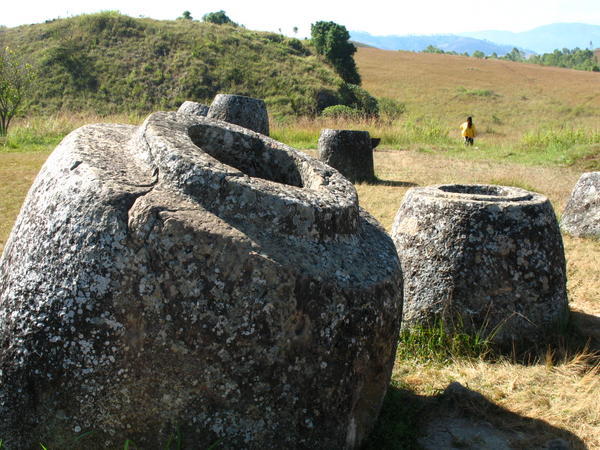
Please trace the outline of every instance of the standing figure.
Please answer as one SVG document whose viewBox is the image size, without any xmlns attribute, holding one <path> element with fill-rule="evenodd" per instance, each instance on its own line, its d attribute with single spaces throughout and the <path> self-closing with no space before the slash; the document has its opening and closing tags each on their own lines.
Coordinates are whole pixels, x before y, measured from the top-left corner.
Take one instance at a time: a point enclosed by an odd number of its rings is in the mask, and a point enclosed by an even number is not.
<svg viewBox="0 0 600 450">
<path fill-rule="evenodd" d="M 474 141 L 474 137 L 476 136 L 476 130 L 473 124 L 472 118 L 470 115 L 467 119 L 467 121 L 460 125 L 463 136 L 465 140 L 465 145 L 473 145 Z"/>
</svg>

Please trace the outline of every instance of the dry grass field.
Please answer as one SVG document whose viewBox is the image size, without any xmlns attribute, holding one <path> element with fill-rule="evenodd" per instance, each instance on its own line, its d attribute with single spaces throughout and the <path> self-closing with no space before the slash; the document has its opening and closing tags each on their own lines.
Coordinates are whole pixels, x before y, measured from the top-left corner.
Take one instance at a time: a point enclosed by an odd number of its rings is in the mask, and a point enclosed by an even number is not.
<svg viewBox="0 0 600 450">
<path fill-rule="evenodd" d="M 558 127 L 565 126 L 598 128 L 598 118 L 600 114 L 600 77 L 598 73 L 490 59 L 486 60 L 462 56 L 380 50 L 372 48 L 359 48 L 355 58 L 363 79 L 363 87 L 377 97 L 388 97 L 404 102 L 409 113 L 438 120 L 454 130 L 468 115 L 472 115 L 479 131 L 484 134 L 487 141 L 500 143 L 515 142 L 526 132 L 535 130 L 542 126 Z"/>
</svg>

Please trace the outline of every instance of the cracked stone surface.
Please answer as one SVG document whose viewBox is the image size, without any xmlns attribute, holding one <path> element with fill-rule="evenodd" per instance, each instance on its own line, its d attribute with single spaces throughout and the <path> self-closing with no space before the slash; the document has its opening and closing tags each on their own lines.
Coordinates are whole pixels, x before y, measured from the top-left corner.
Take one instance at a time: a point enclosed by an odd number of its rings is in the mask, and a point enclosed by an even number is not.
<svg viewBox="0 0 600 450">
<path fill-rule="evenodd" d="M 220 438 L 226 448 L 357 448 L 373 426 L 391 377 L 402 305 L 402 276 L 394 244 L 376 221 L 358 207 L 356 192 L 350 183 L 335 170 L 290 147 L 242 127 L 204 117 L 173 113 L 154 113 L 140 127 L 102 124 L 84 126 L 68 135 L 47 160 L 30 191 L 0 260 L 0 436 L 7 448 L 29 448 L 42 442 L 50 448 L 120 448 L 128 438 L 141 448 L 161 448 L 179 429 L 185 448 L 206 448 Z M 74 440 L 86 432 L 93 432 L 89 439 Z"/>
<path fill-rule="evenodd" d="M 329 165 L 335 168 L 339 171 L 352 182 L 373 180 L 375 176 L 374 172 L 373 149 L 380 141 L 371 138 L 368 131 L 323 129 L 320 135 L 318 143 L 319 159 Z"/>
<path fill-rule="evenodd" d="M 179 108 L 177 112 L 179 113 L 196 115 L 201 116 L 207 116 L 209 108 L 209 106 L 197 102 L 189 101 L 185 101 Z"/>
<path fill-rule="evenodd" d="M 266 104 L 263 100 L 239 95 L 223 94 L 217 94 L 213 100 L 208 112 L 207 117 L 224 121 L 229 123 L 236 124 L 267 136 L 269 135 L 269 122 Z"/>
<path fill-rule="evenodd" d="M 563 213 L 561 221 L 561 228 L 568 233 L 574 236 L 581 237 L 600 237 L 600 172 L 591 172 L 582 174 L 575 186 Z"/>
<path fill-rule="evenodd" d="M 562 240 L 552 206 L 545 196 L 518 188 L 489 185 L 439 185 L 409 189 L 394 220 L 392 236 L 398 250 L 404 277 L 404 303 L 402 328 L 421 324 L 429 325 L 441 319 L 449 328 L 459 326 L 470 332 L 491 336 L 497 344 L 507 344 L 536 341 L 553 332 L 566 320 L 568 313 L 565 260 Z"/>
</svg>

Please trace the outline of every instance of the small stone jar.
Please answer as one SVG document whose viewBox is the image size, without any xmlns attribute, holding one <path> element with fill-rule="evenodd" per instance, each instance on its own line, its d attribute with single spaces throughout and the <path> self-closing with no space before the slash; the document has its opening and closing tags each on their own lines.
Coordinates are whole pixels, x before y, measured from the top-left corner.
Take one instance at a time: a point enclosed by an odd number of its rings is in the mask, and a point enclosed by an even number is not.
<svg viewBox="0 0 600 450">
<path fill-rule="evenodd" d="M 596 172 L 583 173 L 575 186 L 563 214 L 561 222 L 561 226 L 564 231 L 574 236 L 583 237 L 600 237 L 600 171 Z"/>
<path fill-rule="evenodd" d="M 374 180 L 373 148 L 375 144 L 367 131 L 343 130 L 323 129 L 318 142 L 319 159 L 339 171 L 352 182 Z"/>
<path fill-rule="evenodd" d="M 441 320 L 449 328 L 489 337 L 498 344 L 506 344 L 537 341 L 565 322 L 568 313 L 564 251 L 557 221 L 550 202 L 542 195 L 517 188 L 501 186 L 449 184 L 409 189 L 394 221 L 392 234 L 402 265 L 404 281 L 403 329 L 417 324 L 429 326 Z"/>
<path fill-rule="evenodd" d="M 201 116 L 207 116 L 209 108 L 209 106 L 197 102 L 189 101 L 185 101 L 179 108 L 177 112 L 179 113 L 196 115 Z"/>
<path fill-rule="evenodd" d="M 222 94 L 218 94 L 214 99 L 208 111 L 207 117 L 224 121 L 230 123 L 235 124 L 267 136 L 269 135 L 269 122 L 266 104 L 263 100 L 239 95 Z"/>
</svg>

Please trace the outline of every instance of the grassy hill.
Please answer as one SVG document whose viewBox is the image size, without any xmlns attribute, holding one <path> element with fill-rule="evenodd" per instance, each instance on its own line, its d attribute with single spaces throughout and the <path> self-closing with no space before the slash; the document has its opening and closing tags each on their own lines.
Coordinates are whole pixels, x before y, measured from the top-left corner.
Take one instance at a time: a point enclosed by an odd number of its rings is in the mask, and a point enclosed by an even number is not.
<svg viewBox="0 0 600 450">
<path fill-rule="evenodd" d="M 600 114 L 600 74 L 588 72 L 491 59 L 486 60 L 461 56 L 359 48 L 355 58 L 363 79 L 363 86 L 376 97 L 390 97 L 402 101 L 412 113 L 437 120 L 452 127 L 457 127 L 467 115 L 472 115 L 479 129 L 490 137 L 520 137 L 526 132 L 540 127 L 585 126 L 598 128 Z"/>
<path fill-rule="evenodd" d="M 588 168 L 597 170 L 600 166 L 600 74 L 596 73 L 492 59 L 480 59 L 461 56 L 359 48 L 355 58 L 363 79 L 363 87 L 377 97 L 389 97 L 405 103 L 408 114 L 406 119 L 418 124 L 433 123 L 437 129 L 448 130 L 450 137 L 459 141 L 458 125 L 469 115 L 473 117 L 479 133 L 478 145 L 486 153 L 482 156 L 473 150 L 454 149 L 461 154 L 479 157 L 508 158 L 515 161 L 539 163 L 545 161 L 560 164 L 570 164 L 576 161 L 589 161 Z"/>
<path fill-rule="evenodd" d="M 312 114 L 322 102 L 337 92 L 342 82 L 335 72 L 302 41 L 277 34 L 252 31 L 229 25 L 218 25 L 187 20 L 163 21 L 127 17 L 115 12 L 104 12 L 51 21 L 47 23 L 0 29 L 0 45 L 9 47 L 25 57 L 37 70 L 39 75 L 30 100 L 29 113 L 84 110 L 97 112 L 101 114 L 162 109 L 176 109 L 183 100 L 210 102 L 216 93 L 222 92 L 246 95 L 265 99 L 272 112 L 283 114 Z"/>
</svg>

